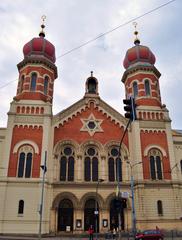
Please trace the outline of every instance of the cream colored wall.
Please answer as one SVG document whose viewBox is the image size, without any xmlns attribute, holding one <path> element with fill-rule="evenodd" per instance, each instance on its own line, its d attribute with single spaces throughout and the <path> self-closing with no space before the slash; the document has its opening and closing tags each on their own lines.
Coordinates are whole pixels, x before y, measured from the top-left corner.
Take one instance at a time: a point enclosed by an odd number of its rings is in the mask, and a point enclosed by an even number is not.
<svg viewBox="0 0 182 240">
<path fill-rule="evenodd" d="M 140 201 L 139 202 L 139 209 L 144 208 L 145 212 L 143 217 L 139 217 L 143 214 L 139 211 L 137 211 L 137 224 L 140 229 L 154 228 L 157 226 L 162 229 L 167 230 L 176 229 L 181 230 L 180 211 L 181 213 L 181 202 L 179 196 L 179 187 L 175 189 L 175 187 L 172 188 L 169 183 L 169 185 L 164 187 L 146 188 L 142 190 L 143 194 L 138 198 L 143 198 L 145 203 L 144 206 L 140 206 L 142 205 Z M 157 212 L 157 200 L 161 200 L 163 204 L 163 215 L 159 216 Z"/>
<path fill-rule="evenodd" d="M 6 128 L 0 128 L 0 179 L 3 173 L 4 165 L 4 154 L 5 142 L 6 132 Z"/>
<path fill-rule="evenodd" d="M 1 233 L 9 233 L 34 234 L 38 233 L 39 219 L 39 213 L 38 213 L 40 201 L 41 191 L 41 183 L 37 182 L 27 182 L 21 179 L 23 181 L 13 181 L 7 184 L 7 189 L 3 191 L 3 197 L 1 190 L 1 195 L 2 199 L 1 206 L 3 206 L 0 210 L 2 214 L 3 219 L 1 219 Z M 48 210 L 44 210 L 43 219 L 43 223 L 42 232 L 49 232 L 49 217 Z M 18 205 L 20 200 L 24 200 L 24 214 L 22 215 L 18 214 Z M 46 190 L 45 188 L 45 209 L 47 209 Z"/>
</svg>

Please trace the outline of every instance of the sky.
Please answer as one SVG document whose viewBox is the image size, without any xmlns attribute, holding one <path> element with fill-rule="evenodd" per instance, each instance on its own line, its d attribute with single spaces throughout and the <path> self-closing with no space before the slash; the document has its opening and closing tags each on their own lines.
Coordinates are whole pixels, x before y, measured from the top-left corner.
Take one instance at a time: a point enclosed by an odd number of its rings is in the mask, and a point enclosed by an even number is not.
<svg viewBox="0 0 182 240">
<path fill-rule="evenodd" d="M 46 15 L 45 27 L 46 39 L 53 43 L 56 49 L 56 63 L 58 70 L 58 77 L 55 81 L 54 90 L 53 113 L 56 114 L 76 102 L 84 96 L 86 79 L 90 76 L 90 71 L 93 71 L 94 76 L 98 79 L 99 94 L 102 99 L 122 114 L 124 114 L 123 105 L 123 100 L 125 96 L 124 86 L 121 79 L 124 72 L 123 61 L 127 50 L 133 46 L 134 34 L 134 29 L 133 22 L 137 22 L 137 27 L 141 44 L 149 47 L 156 57 L 156 61 L 155 65 L 162 75 L 159 80 L 160 84 L 162 103 L 167 105 L 172 123 L 172 128 L 177 129 L 182 129 L 181 118 L 182 120 L 182 109 L 181 105 L 182 99 L 182 30 L 181 12 L 182 14 L 182 0 L 177 0 L 173 1 L 167 0 L 62 0 L 31 0 L 27 1 L 23 0 L 0 0 L 0 27 L 1 31 L 0 36 L 0 127 L 6 127 L 7 121 L 7 113 L 10 107 L 10 103 L 16 94 L 18 74 L 16 65 L 23 60 L 23 55 L 22 50 L 25 43 L 38 36 L 40 29 L 42 15 Z M 72 49 L 77 47 L 121 25 L 121 27 L 76 50 L 64 55 Z M 170 3 L 148 14 L 148 12 L 170 1 Z"/>
</svg>

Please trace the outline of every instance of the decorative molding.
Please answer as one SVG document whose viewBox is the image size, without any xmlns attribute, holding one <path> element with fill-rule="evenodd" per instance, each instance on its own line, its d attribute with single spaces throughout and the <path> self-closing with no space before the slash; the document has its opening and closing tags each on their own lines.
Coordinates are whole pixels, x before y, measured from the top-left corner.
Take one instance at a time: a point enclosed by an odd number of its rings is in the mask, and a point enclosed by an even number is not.
<svg viewBox="0 0 182 240">
<path fill-rule="evenodd" d="M 140 134 L 141 132 L 149 134 L 150 133 L 165 133 L 167 132 L 163 129 L 157 129 L 149 128 L 151 129 L 146 129 L 142 128 L 144 129 L 140 129 Z"/>
<path fill-rule="evenodd" d="M 105 113 L 108 119 L 110 117 L 112 122 L 113 121 L 116 123 L 114 124 L 119 124 L 120 127 L 125 126 L 127 125 L 127 121 L 125 117 L 124 119 L 124 116 L 123 116 L 109 105 L 105 102 L 102 100 L 101 99 L 98 107 L 99 111 L 101 111 L 104 115 Z"/>
<path fill-rule="evenodd" d="M 118 146 L 119 148 L 120 142 L 114 141 L 115 140 L 107 142 L 104 146 L 105 152 L 108 152 L 108 149 L 113 146 Z M 121 150 L 124 154 L 124 159 L 128 158 L 130 154 L 129 155 L 129 150 L 128 149 L 124 143 L 122 143 Z"/>
<path fill-rule="evenodd" d="M 175 145 L 175 148 L 178 150 L 182 150 L 182 145 Z"/>
<path fill-rule="evenodd" d="M 112 122 L 117 125 L 118 123 L 120 127 L 122 126 L 126 126 L 127 124 L 127 120 L 118 112 L 102 100 L 97 96 L 98 97 L 87 97 L 83 98 L 65 110 L 64 110 L 53 117 L 53 125 L 55 125 L 55 127 L 59 127 L 60 123 L 62 125 L 69 120 L 81 113 L 81 112 L 86 110 L 86 108 L 90 108 L 91 103 L 95 104 L 94 105 L 94 108 L 97 109 L 98 107 L 98 111 L 99 111 L 108 118 L 110 118 Z"/>
<path fill-rule="evenodd" d="M 104 154 L 104 150 L 103 145 L 99 142 L 95 140 L 88 140 L 84 142 L 80 145 L 80 150 L 83 154 L 84 153 L 84 149 L 88 146 L 91 145 L 96 146 L 99 150 L 99 154 L 102 155 Z"/>
<path fill-rule="evenodd" d="M 13 153 L 17 153 L 20 146 L 21 147 L 23 145 L 31 145 L 33 147 L 36 154 L 39 154 L 39 149 L 38 145 L 34 142 L 30 140 L 25 140 L 21 141 L 17 143 L 16 144 L 13 149 Z"/>
<path fill-rule="evenodd" d="M 85 131 L 89 133 L 91 135 L 89 136 L 93 136 L 96 132 L 103 132 L 103 128 L 102 130 L 101 125 L 103 121 L 103 119 L 99 119 L 95 118 L 96 117 L 92 114 L 90 114 L 90 116 L 86 119 L 81 118 L 81 120 L 83 124 L 82 129 L 81 127 L 80 131 Z M 89 127 L 89 123 L 92 123 L 93 124 L 93 128 L 91 127 Z"/>
<path fill-rule="evenodd" d="M 22 124 L 26 124 L 28 123 L 29 125 L 36 124 L 36 125 L 38 124 L 42 124 L 44 123 L 44 119 L 43 117 L 39 115 L 39 116 L 34 117 L 32 116 L 16 116 L 14 122 L 16 123 L 20 123 L 22 126 Z"/>
<path fill-rule="evenodd" d="M 74 104 L 69 107 L 65 110 L 62 111 L 53 117 L 53 125 L 55 125 L 55 127 L 59 127 L 60 123 L 62 125 L 70 119 L 72 119 L 72 118 L 86 109 L 86 107 L 84 99 L 82 99 L 80 100 Z"/>
<path fill-rule="evenodd" d="M 79 145 L 76 141 L 72 140 L 70 140 L 64 139 L 66 140 L 62 140 L 56 143 L 55 147 L 54 145 L 53 155 L 54 153 L 54 158 L 57 158 L 60 153 L 62 147 L 66 145 L 70 145 L 79 153 L 80 146 Z"/>
<path fill-rule="evenodd" d="M 150 149 L 154 148 L 159 149 L 162 153 L 162 154 L 165 158 L 167 155 L 166 151 L 160 146 L 158 145 L 148 145 L 144 150 L 144 156 L 148 156 L 148 153 Z"/>
<path fill-rule="evenodd" d="M 163 120 L 162 122 L 158 120 L 159 121 L 153 121 L 155 120 L 151 119 L 147 121 L 141 121 L 139 122 L 140 128 L 145 130 L 145 128 L 149 128 L 153 130 L 156 129 L 158 131 L 160 128 L 162 132 L 163 131 L 165 131 L 163 130 L 167 127 L 165 127 L 165 123 Z"/>
</svg>

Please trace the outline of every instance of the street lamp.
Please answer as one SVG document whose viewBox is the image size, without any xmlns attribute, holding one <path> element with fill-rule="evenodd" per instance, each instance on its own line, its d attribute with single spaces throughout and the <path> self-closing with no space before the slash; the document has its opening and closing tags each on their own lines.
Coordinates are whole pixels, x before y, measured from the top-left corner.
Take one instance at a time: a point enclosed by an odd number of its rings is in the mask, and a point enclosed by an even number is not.
<svg viewBox="0 0 182 240">
<path fill-rule="evenodd" d="M 131 172 L 130 184 L 131 188 L 131 193 L 132 197 L 131 195 L 132 203 L 132 229 L 133 237 L 135 240 L 136 228 L 136 214 L 134 200 L 134 182 L 133 169 L 135 166 L 142 163 L 141 161 L 136 163 L 132 165 L 130 161 L 126 161 L 127 164 L 129 164 Z"/>
<path fill-rule="evenodd" d="M 97 200 L 98 191 L 99 183 L 100 183 L 104 181 L 103 179 L 98 179 L 96 187 L 96 193 L 95 208 L 95 235 L 96 235 L 95 239 L 97 240 L 98 238 L 98 234 L 97 223 L 97 219 L 99 212 L 98 213 Z"/>
</svg>

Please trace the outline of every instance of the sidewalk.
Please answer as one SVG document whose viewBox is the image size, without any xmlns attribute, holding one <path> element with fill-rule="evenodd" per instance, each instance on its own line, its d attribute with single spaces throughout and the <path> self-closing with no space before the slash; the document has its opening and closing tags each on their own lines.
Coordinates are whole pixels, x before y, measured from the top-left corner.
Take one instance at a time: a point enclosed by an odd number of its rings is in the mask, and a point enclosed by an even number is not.
<svg viewBox="0 0 182 240">
<path fill-rule="evenodd" d="M 11 236 L 5 235 L 0 235 L 0 240 L 37 240 L 39 239 L 38 236 L 31 236 L 33 237 L 29 236 L 30 237 L 26 236 L 15 236 L 9 235 Z M 77 237 L 66 237 L 58 236 L 54 237 L 48 236 L 44 236 L 40 239 L 47 240 L 89 240 L 89 237 L 79 237 L 81 238 Z M 164 237 L 164 240 L 182 240 L 182 237 L 171 237 L 167 236 L 169 237 Z M 121 239 L 119 240 L 133 240 L 133 238 L 129 237 L 121 237 Z M 98 237 L 98 240 L 105 240 L 105 238 L 103 237 Z M 109 240 L 113 240 L 112 238 Z M 118 240 L 117 237 L 116 240 Z M 95 240 L 95 238 L 93 239 Z"/>
</svg>

